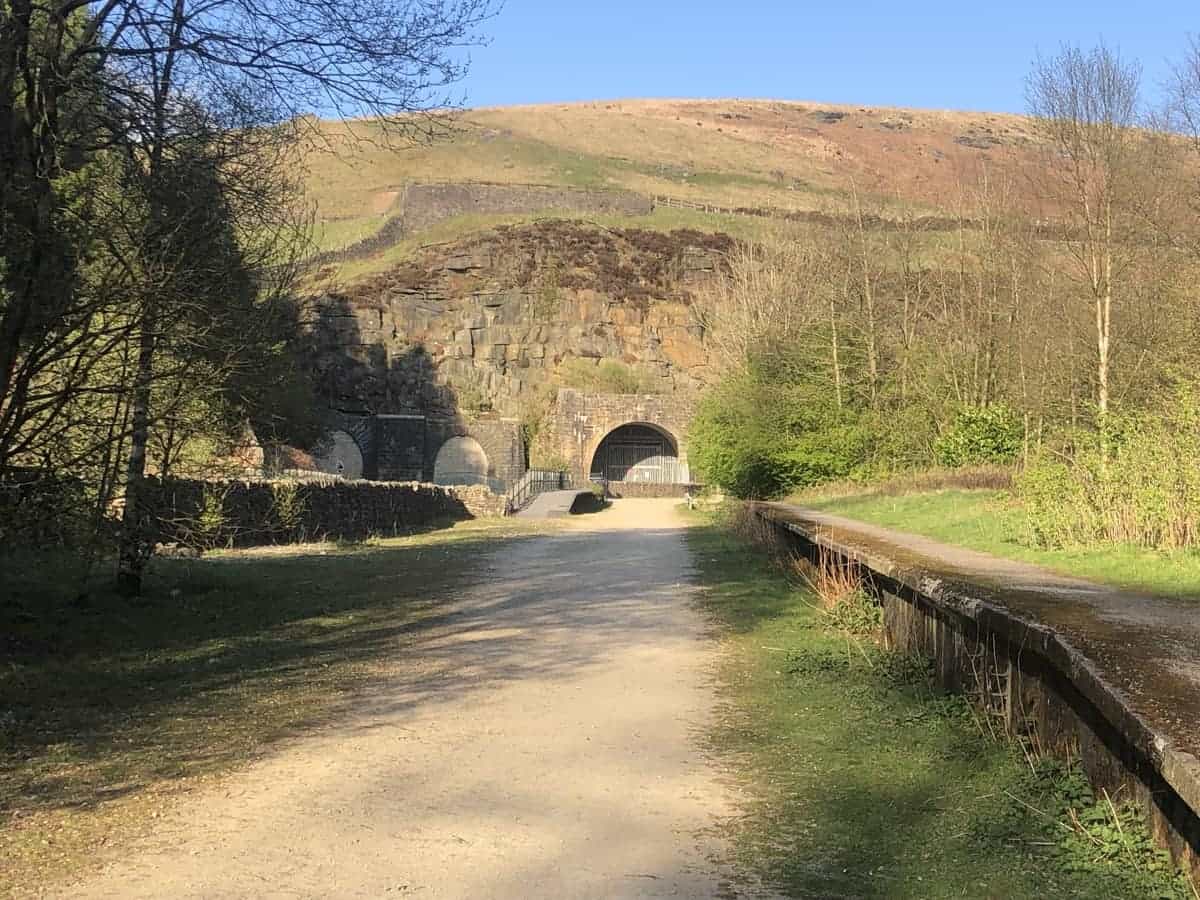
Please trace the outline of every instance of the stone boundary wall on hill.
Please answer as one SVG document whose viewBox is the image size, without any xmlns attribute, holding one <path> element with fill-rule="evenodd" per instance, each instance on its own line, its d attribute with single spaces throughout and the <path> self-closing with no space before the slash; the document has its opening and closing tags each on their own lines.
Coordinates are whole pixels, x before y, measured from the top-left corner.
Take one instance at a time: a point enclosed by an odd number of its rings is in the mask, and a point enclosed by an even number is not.
<svg viewBox="0 0 1200 900">
<path fill-rule="evenodd" d="M 884 643 L 893 649 L 931 659 L 940 686 L 967 695 L 1001 732 L 1026 738 L 1040 751 L 1079 761 L 1096 791 L 1136 803 L 1146 816 L 1155 839 L 1193 876 L 1200 875 L 1200 761 L 1178 739 L 1178 734 L 1195 735 L 1187 726 L 1192 698 L 1181 702 L 1154 674 L 1160 660 L 1148 659 L 1130 644 L 1122 650 L 1127 659 L 1090 655 L 1081 650 L 1079 633 L 1069 637 L 1066 629 L 1074 621 L 1062 603 L 1046 607 L 1043 596 L 956 566 L 831 525 L 805 510 L 780 504 L 754 504 L 753 511 L 765 526 L 761 539 L 819 565 L 844 566 L 857 572 L 884 609 Z M 1131 701 L 1127 686 L 1116 686 L 1114 679 L 1131 678 L 1159 686 L 1152 717 L 1141 714 Z M 1109 589 L 1088 585 L 1092 593 Z"/>
<path fill-rule="evenodd" d="M 395 213 L 372 235 L 343 248 L 315 254 L 307 263 L 314 267 L 366 258 L 394 245 L 404 238 L 421 232 L 442 221 L 467 214 L 498 215 L 527 214 L 550 211 L 562 211 L 587 215 L 650 215 L 655 203 L 649 198 L 630 192 L 602 191 L 538 185 L 513 185 L 478 183 L 455 184 L 414 184 L 406 187 L 398 202 Z"/>
<path fill-rule="evenodd" d="M 533 185 L 463 184 L 415 184 L 407 187 L 403 196 L 401 213 L 406 234 L 416 234 L 444 220 L 467 214 L 499 215 L 529 213 L 547 210 L 558 210 L 597 215 L 649 215 L 654 207 L 652 199 L 630 192 L 600 191 Z"/>
<path fill-rule="evenodd" d="M 498 517 L 505 514 L 505 498 L 481 486 L 445 487 L 422 483 L 343 481 L 334 479 L 315 481 L 207 481 L 176 479 L 146 479 L 143 495 L 152 516 L 146 527 L 147 538 L 157 543 L 174 544 L 202 549 L 296 543 L 317 540 L 358 540 L 373 536 L 393 536 L 405 534 L 442 523 L 484 517 Z"/>
</svg>

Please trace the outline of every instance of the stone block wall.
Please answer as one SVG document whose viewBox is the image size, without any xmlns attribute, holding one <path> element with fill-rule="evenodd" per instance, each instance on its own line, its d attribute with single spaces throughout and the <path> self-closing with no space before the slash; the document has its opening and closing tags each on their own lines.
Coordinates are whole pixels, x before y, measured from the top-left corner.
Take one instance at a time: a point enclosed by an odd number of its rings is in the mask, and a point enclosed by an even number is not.
<svg viewBox="0 0 1200 900">
<path fill-rule="evenodd" d="M 425 416 L 409 415 L 378 415 L 373 418 L 373 428 L 370 456 L 375 464 L 366 470 L 368 477 L 381 481 L 431 481 L 426 421 Z"/>
<path fill-rule="evenodd" d="M 330 406 L 343 411 L 454 417 L 468 394 L 502 417 L 518 418 L 550 387 L 563 381 L 562 366 L 619 362 L 654 383 L 656 393 L 696 392 L 713 378 L 703 324 L 691 302 L 691 287 L 712 276 L 726 246 L 714 237 L 683 232 L 662 236 L 639 232 L 612 232 L 560 221 L 520 227 L 424 251 L 412 264 L 392 270 L 343 294 L 328 294 L 316 301 L 316 375 Z"/>
<path fill-rule="evenodd" d="M 520 423 L 516 420 L 496 418 L 468 421 L 456 420 L 429 421 L 428 426 L 428 452 L 424 480 L 432 481 L 434 477 L 434 464 L 438 451 L 447 440 L 456 437 L 469 437 L 477 441 L 485 452 L 488 460 L 488 476 L 492 484 L 499 490 L 506 490 L 519 479 L 525 470 L 525 447 Z"/>
<path fill-rule="evenodd" d="M 432 483 L 435 479 L 435 464 L 439 452 L 446 442 L 457 437 L 469 437 L 478 442 L 487 455 L 489 484 L 498 492 L 506 491 L 525 471 L 525 447 L 520 423 L 516 420 L 499 418 L 464 419 L 460 417 L 431 417 L 409 414 L 355 416 L 331 413 L 330 423 L 356 444 L 363 460 L 362 477 L 374 481 L 408 481 Z"/>
<path fill-rule="evenodd" d="M 695 402 L 692 396 L 680 393 L 653 395 L 594 394 L 569 389 L 559 390 L 550 424 L 553 446 L 569 464 L 572 475 L 580 484 L 587 479 L 594 454 L 605 437 L 619 426 L 636 423 L 651 425 L 669 435 L 675 444 L 681 466 L 687 463 L 687 433 L 695 411 Z"/>
<path fill-rule="evenodd" d="M 396 536 L 451 521 L 505 515 L 505 498 L 481 486 L 443 487 L 430 484 L 327 480 L 305 482 L 283 481 L 236 481 L 214 482 L 178 479 L 146 479 L 143 496 L 152 511 L 150 538 L 157 543 L 173 543 L 205 549 L 218 547 L 281 544 L 330 539 L 357 540 L 372 536 Z"/>
</svg>

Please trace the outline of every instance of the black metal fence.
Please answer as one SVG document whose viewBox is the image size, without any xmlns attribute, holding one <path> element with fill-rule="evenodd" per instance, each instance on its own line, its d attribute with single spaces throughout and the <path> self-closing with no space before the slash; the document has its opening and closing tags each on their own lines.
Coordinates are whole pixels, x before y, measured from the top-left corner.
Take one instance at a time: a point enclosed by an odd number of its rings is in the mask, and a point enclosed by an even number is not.
<svg viewBox="0 0 1200 900">
<path fill-rule="evenodd" d="M 522 476 L 510 489 L 507 495 L 507 503 L 509 514 L 518 512 L 530 504 L 537 495 L 548 491 L 565 490 L 571 488 L 571 479 L 569 473 L 553 470 L 529 469 Z"/>
</svg>

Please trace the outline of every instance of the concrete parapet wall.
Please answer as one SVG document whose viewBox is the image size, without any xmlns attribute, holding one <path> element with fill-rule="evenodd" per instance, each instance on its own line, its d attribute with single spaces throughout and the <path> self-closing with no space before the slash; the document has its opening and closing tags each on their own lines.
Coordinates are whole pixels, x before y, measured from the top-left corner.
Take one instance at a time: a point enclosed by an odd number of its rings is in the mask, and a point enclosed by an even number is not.
<svg viewBox="0 0 1200 900">
<path fill-rule="evenodd" d="M 1200 876 L 1200 763 L 1192 748 L 1200 728 L 1194 717 L 1196 699 L 1169 661 L 1140 653 L 1134 643 L 1108 643 L 1102 634 L 1093 639 L 1087 630 L 1104 631 L 1104 621 L 1080 614 L 1085 601 L 1072 602 L 1071 591 L 1091 591 L 1090 608 L 1098 606 L 1097 595 L 1133 602 L 1115 590 L 1046 574 L 1035 591 L 1019 577 L 1001 580 L 952 561 L 941 561 L 897 543 L 885 543 L 855 529 L 829 524 L 829 518 L 777 504 L 758 504 L 754 512 L 771 527 L 772 537 L 814 562 L 856 567 L 883 607 L 885 640 L 889 647 L 934 659 L 937 678 L 942 687 L 969 695 L 1005 732 L 1026 738 L 1035 749 L 1080 761 L 1095 789 L 1135 801 L 1144 811 L 1155 837 L 1184 868 Z M 1156 685 L 1149 703 L 1137 691 L 1144 685 Z M 1164 627 L 1159 642 L 1179 635 Z"/>
</svg>

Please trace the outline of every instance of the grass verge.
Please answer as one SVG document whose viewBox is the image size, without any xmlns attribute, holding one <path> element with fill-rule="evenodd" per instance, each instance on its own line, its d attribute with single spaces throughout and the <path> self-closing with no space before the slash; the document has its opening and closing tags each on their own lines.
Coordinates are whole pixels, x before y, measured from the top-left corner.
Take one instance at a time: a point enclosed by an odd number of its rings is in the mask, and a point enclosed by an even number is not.
<svg viewBox="0 0 1200 900">
<path fill-rule="evenodd" d="M 1143 830 L 1126 813 L 1115 830 L 1104 798 L 1094 798 L 1077 771 L 1057 763 L 1026 761 L 1014 746 L 986 738 L 964 699 L 934 692 L 924 663 L 884 653 L 869 644 L 853 645 L 792 582 L 770 566 L 763 551 L 743 541 L 717 521 L 689 529 L 688 540 L 700 570 L 704 606 L 724 634 L 726 650 L 721 667 L 722 717 L 712 739 L 713 751 L 743 773 L 748 800 L 733 837 L 738 866 L 788 896 L 878 898 L 1195 898 L 1191 888 L 1151 848 Z"/>
<path fill-rule="evenodd" d="M 437 614 L 463 584 L 478 577 L 483 553 L 533 532 L 527 524 L 477 521 L 412 537 L 369 541 L 358 545 L 316 545 L 220 553 L 198 560 L 155 560 L 144 599 L 132 605 L 101 585 L 81 596 L 67 560 L 6 558 L 0 577 L 0 855 L 4 872 L 0 895 L 32 890 L 48 879 L 70 876 L 107 844 L 118 845 L 150 829 L 160 809 L 173 797 L 259 755 L 276 742 L 336 715 L 348 693 L 383 672 L 412 625 Z"/>
<path fill-rule="evenodd" d="M 1200 601 L 1200 553 L 1189 551 L 1164 552 L 1128 545 L 1045 550 L 1029 546 L 1022 541 L 1026 523 L 1019 502 L 1007 491 L 981 490 L 946 490 L 893 496 L 872 494 L 826 498 L 798 498 L 802 505 L 889 528 L 918 534 L 947 543 L 1007 558 L 1041 565 L 1063 574 L 1081 577 L 1123 588 L 1185 599 Z"/>
</svg>

